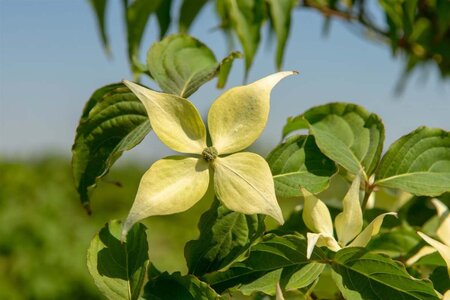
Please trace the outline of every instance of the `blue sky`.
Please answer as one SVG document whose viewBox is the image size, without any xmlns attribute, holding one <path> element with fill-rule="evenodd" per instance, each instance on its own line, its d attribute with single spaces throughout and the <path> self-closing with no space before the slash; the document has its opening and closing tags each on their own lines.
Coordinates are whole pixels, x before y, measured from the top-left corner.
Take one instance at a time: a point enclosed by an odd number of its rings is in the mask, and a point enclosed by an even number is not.
<svg viewBox="0 0 450 300">
<path fill-rule="evenodd" d="M 77 123 L 84 104 L 95 89 L 107 84 L 125 79 L 131 79 L 125 52 L 126 46 L 119 1 L 111 1 L 108 23 L 114 59 L 105 57 L 98 36 L 94 17 L 86 0 L 0 0 L 0 157 L 25 159 L 41 155 L 49 151 L 69 157 Z M 312 106 L 335 101 L 353 102 L 364 106 L 367 110 L 379 114 L 385 123 L 387 139 L 386 145 L 421 125 L 450 129 L 450 82 L 441 81 L 434 69 L 425 76 L 423 72 L 416 72 L 412 77 L 405 92 L 401 96 L 394 94 L 394 88 L 400 77 L 403 66 L 402 60 L 393 58 L 388 47 L 361 38 L 340 22 L 333 22 L 328 37 L 322 35 L 323 18 L 314 11 L 295 11 L 292 30 L 286 53 L 284 68 L 301 71 L 299 76 L 287 78 L 276 87 L 272 94 L 272 105 L 269 123 L 263 135 L 257 143 L 264 155 L 279 142 L 281 129 L 287 117 L 299 114 Z M 209 6 L 203 12 L 192 28 L 191 34 L 209 45 L 220 59 L 228 53 L 224 36 L 213 29 L 216 25 L 213 7 Z M 249 77 L 250 82 L 275 71 L 273 54 L 274 46 L 264 38 Z M 125 156 L 129 159 L 145 159 L 150 162 L 171 153 L 152 133 L 143 143 Z M 220 93 L 215 87 L 214 81 L 199 89 L 191 98 L 204 116 L 210 104 Z M 243 83 L 243 61 L 238 61 L 232 71 L 227 88 Z M 144 53 L 157 36 L 156 22 L 152 20 L 145 35 L 142 51 Z M 149 81 L 143 81 L 154 87 Z"/>
</svg>

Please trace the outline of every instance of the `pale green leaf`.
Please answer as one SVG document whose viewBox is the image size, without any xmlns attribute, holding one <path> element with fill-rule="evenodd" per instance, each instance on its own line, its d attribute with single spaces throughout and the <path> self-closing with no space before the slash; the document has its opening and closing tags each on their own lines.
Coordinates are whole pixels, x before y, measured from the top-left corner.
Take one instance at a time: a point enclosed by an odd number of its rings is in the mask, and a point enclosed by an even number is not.
<svg viewBox="0 0 450 300">
<path fill-rule="evenodd" d="M 85 106 L 76 133 L 75 141 L 72 147 L 72 168 L 75 184 L 83 205 L 89 210 L 89 192 L 95 187 L 98 180 L 107 174 L 110 168 L 123 152 L 131 149 L 142 141 L 142 139 L 150 132 L 150 125 L 143 105 L 133 93 L 121 83 L 105 86 L 95 91 Z"/>
<path fill-rule="evenodd" d="M 437 211 L 437 214 L 439 218 L 439 225 L 437 230 L 436 231 L 436 235 L 443 241 L 447 244 L 450 245 L 450 213 L 448 208 L 445 204 L 440 201 L 436 199 L 431 200 Z"/>
<path fill-rule="evenodd" d="M 393 144 L 384 156 L 376 173 L 376 185 L 387 187 L 400 189 L 418 195 L 437 196 L 446 192 L 450 191 L 450 135 L 448 131 L 424 127 L 420 127 L 411 133 L 402 137 Z"/>
<path fill-rule="evenodd" d="M 147 55 L 147 63 L 149 71 L 153 78 L 164 92 L 174 94 L 184 98 L 188 97 L 192 94 L 202 85 L 213 78 L 217 74 L 219 65 L 213 52 L 205 45 L 191 36 L 183 34 L 176 34 L 167 37 L 161 41 L 153 44 Z"/>
<path fill-rule="evenodd" d="M 355 238 L 361 231 L 363 226 L 363 219 L 361 206 L 359 198 L 360 190 L 360 186 L 361 180 L 358 174 L 353 181 L 351 186 L 349 190 L 344 198 L 342 203 L 343 207 L 343 211 L 335 217 L 335 224 L 336 232 L 340 245 L 345 246 L 349 242 Z"/>
<path fill-rule="evenodd" d="M 390 213 L 385 213 L 378 216 L 351 242 L 348 246 L 349 247 L 365 247 L 374 235 L 378 234 L 380 230 L 384 217 L 388 215 L 397 216 L 397 213 L 393 212 L 388 212 Z"/>
<path fill-rule="evenodd" d="M 268 155 L 267 160 L 271 169 L 274 178 L 276 194 L 278 198 L 291 198 L 301 196 L 300 189 L 301 186 L 314 193 L 318 193 L 326 189 L 329 185 L 330 179 L 337 171 L 335 163 L 326 156 L 322 154 L 315 143 L 313 136 L 295 136 L 288 139 L 283 143 L 278 146 Z"/>
<path fill-rule="evenodd" d="M 205 280 L 217 291 L 221 293 L 228 289 L 239 286 L 239 290 L 248 294 L 257 291 L 263 291 L 268 294 L 274 295 L 276 286 L 278 282 L 284 290 L 293 290 L 305 287 L 311 285 L 318 277 L 324 268 L 323 264 L 308 260 L 306 256 L 306 242 L 302 237 L 291 235 L 282 236 L 268 235 L 262 241 L 251 248 L 247 260 L 233 264 L 230 269 L 223 272 L 217 272 L 206 275 Z M 323 260 L 327 258 L 320 249 L 315 249 L 312 255 L 312 260 Z"/>
<path fill-rule="evenodd" d="M 418 232 L 418 233 L 422 239 L 423 239 L 430 245 L 437 250 L 446 263 L 449 277 L 450 277 L 450 245 L 450 241 L 445 241 L 449 244 L 445 244 L 433 239 L 426 235 L 420 232 Z"/>
<path fill-rule="evenodd" d="M 301 187 L 301 191 L 304 197 L 304 205 L 302 213 L 302 217 L 306 226 L 315 233 L 321 233 L 327 236 L 333 237 L 333 225 L 329 209 L 327 207 L 322 201 L 305 189 Z"/>
<path fill-rule="evenodd" d="M 136 84 L 129 81 L 123 81 L 142 102 L 146 109 L 152 127 L 156 134 L 162 142 L 172 149 L 179 152 L 186 153 L 201 154 L 206 147 L 206 130 L 200 114 L 192 103 L 188 100 L 174 95 L 157 92 Z"/>
<path fill-rule="evenodd" d="M 120 242 L 120 236 L 122 225 L 118 220 L 107 223 L 94 238 L 89 247 L 87 257 L 87 263 L 89 271 L 96 285 L 106 298 L 111 299 L 121 299 L 134 300 L 139 298 L 144 281 L 148 263 L 148 246 L 145 226 L 141 224 L 136 224 L 130 231 L 125 242 Z"/>
<path fill-rule="evenodd" d="M 132 225 L 138 221 L 150 216 L 172 214 L 184 211 L 190 208 L 204 196 L 208 188 L 209 182 L 209 170 L 208 165 L 204 160 L 190 157 L 173 156 L 156 161 L 143 176 L 140 183 L 135 200 L 123 228 L 122 236 L 125 236 Z"/>
<path fill-rule="evenodd" d="M 345 103 L 332 103 L 311 108 L 302 115 L 295 118 L 289 119 L 283 130 L 284 136 L 296 130 L 308 128 L 315 137 L 316 142 L 321 151 L 327 156 L 332 159 L 353 174 L 358 174 L 363 168 L 365 180 L 371 175 L 377 166 L 382 150 L 384 139 L 384 127 L 382 122 L 378 116 L 370 113 L 358 105 Z"/>
<path fill-rule="evenodd" d="M 209 0 L 183 0 L 182 4 L 180 8 L 179 25 L 179 31 L 184 33 L 189 31 L 191 25 L 198 15 L 199 13 L 208 1 Z"/>
<path fill-rule="evenodd" d="M 273 179 L 267 162 L 260 156 L 256 154 L 247 152 L 233 154 L 226 157 L 216 158 L 213 163 L 214 173 L 214 183 L 216 195 L 228 209 L 245 214 L 265 214 L 272 217 L 281 224 L 284 222 L 283 216 L 275 195 Z"/>
<path fill-rule="evenodd" d="M 243 57 L 241 53 L 236 51 L 233 51 L 226 57 L 222 60 L 219 66 L 219 71 L 218 75 L 217 88 L 221 89 L 225 86 L 232 66 L 235 59 L 239 58 L 239 59 Z"/>
<path fill-rule="evenodd" d="M 162 0 L 133 0 L 132 3 L 125 7 L 126 11 L 126 22 L 128 46 L 128 54 L 130 63 L 135 76 L 142 72 L 139 61 L 139 53 L 141 42 L 147 23 L 150 18 L 151 14 L 155 13 L 159 6 Z"/>
<path fill-rule="evenodd" d="M 208 125 L 213 145 L 217 150 L 219 154 L 226 154 L 236 152 L 244 149 L 251 145 L 261 134 L 265 127 L 268 118 L 270 105 L 270 94 L 273 88 L 279 81 L 288 76 L 297 73 L 292 71 L 286 71 L 269 75 L 248 85 L 241 86 L 230 89 L 218 97 L 212 105 L 208 114 Z"/>
<path fill-rule="evenodd" d="M 276 55 L 276 64 L 278 69 L 282 67 L 283 56 L 291 24 L 291 14 L 297 2 L 296 0 L 268 0 L 269 7 L 271 19 L 274 27 L 278 42 L 277 46 Z"/>
<path fill-rule="evenodd" d="M 190 275 L 183 276 L 178 272 L 170 275 L 166 272 L 150 280 L 145 286 L 143 299 L 152 300 L 206 300 L 211 300 L 222 299 L 207 283 L 200 281 L 197 277 Z"/>
<path fill-rule="evenodd" d="M 432 285 L 429 281 L 415 279 L 407 273 L 403 265 L 382 255 L 368 252 L 364 249 L 358 248 L 345 248 L 336 253 L 332 260 L 331 267 L 335 273 L 333 277 L 340 288 L 344 287 L 346 289 L 340 291 L 349 299 L 415 299 L 419 300 L 438 299 Z"/>
<path fill-rule="evenodd" d="M 224 268 L 242 255 L 250 246 L 264 231 L 264 217 L 255 215 L 246 215 L 236 212 L 231 211 L 221 205 L 219 201 L 215 200 L 209 210 L 202 215 L 199 225 L 200 235 L 198 239 L 188 242 L 185 247 L 185 255 L 189 271 L 189 273 L 199 276 Z"/>
<path fill-rule="evenodd" d="M 227 11 L 230 17 L 232 27 L 236 33 L 242 45 L 245 56 L 245 64 L 246 74 L 247 74 L 258 48 L 260 40 L 260 29 L 266 17 L 265 4 L 263 0 L 226 0 Z"/>
</svg>

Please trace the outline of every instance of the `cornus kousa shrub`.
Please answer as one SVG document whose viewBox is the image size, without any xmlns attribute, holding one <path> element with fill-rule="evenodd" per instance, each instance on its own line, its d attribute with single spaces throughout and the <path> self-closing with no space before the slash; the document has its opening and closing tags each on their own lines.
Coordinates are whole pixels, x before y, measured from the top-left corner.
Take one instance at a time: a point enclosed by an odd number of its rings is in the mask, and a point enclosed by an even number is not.
<svg viewBox="0 0 450 300">
<path fill-rule="evenodd" d="M 130 81 L 108 85 L 95 91 L 83 110 L 73 148 L 73 173 L 76 187 L 85 208 L 90 212 L 89 197 L 96 185 L 125 150 L 131 150 L 152 130 L 165 145 L 181 154 L 163 158 L 155 162 L 143 176 L 127 219 L 109 221 L 92 240 L 87 257 L 88 268 L 99 290 L 109 299 L 356 299 L 448 299 L 450 295 L 450 220 L 448 206 L 450 202 L 450 133 L 443 129 L 421 127 L 400 138 L 384 151 L 384 126 L 380 117 L 355 104 L 347 103 L 331 103 L 315 107 L 288 119 L 282 131 L 282 141 L 265 158 L 246 150 L 262 133 L 269 115 L 271 91 L 280 80 L 296 73 L 291 71 L 274 73 L 249 84 L 229 89 L 212 102 L 205 126 L 198 111 L 188 98 L 206 82 L 216 77 L 220 86 L 224 85 L 234 59 L 241 56 L 234 52 L 219 62 L 207 46 L 187 35 L 171 35 L 149 49 L 146 71 L 162 90 L 156 91 Z M 186 211 L 202 198 L 209 198 L 211 206 L 199 219 L 199 237 L 185 245 L 187 273 L 160 271 L 158 261 L 149 261 L 149 252 L 159 245 L 148 245 L 147 233 L 153 231 L 143 224 L 146 218 Z M 279 105 L 288 105 L 280 99 L 271 99 Z M 294 77 L 285 80 L 299 80 Z"/>
</svg>

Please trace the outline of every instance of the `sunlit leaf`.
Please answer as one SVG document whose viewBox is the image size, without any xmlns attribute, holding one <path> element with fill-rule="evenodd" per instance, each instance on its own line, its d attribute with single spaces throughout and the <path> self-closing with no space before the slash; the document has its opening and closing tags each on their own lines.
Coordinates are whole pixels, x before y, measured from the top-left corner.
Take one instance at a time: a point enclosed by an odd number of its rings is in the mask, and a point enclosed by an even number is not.
<svg viewBox="0 0 450 300">
<path fill-rule="evenodd" d="M 278 146 L 268 155 L 267 160 L 271 169 L 274 178 L 276 194 L 278 198 L 291 198 L 301 196 L 300 187 L 304 187 L 313 193 L 318 193 L 326 189 L 329 185 L 330 179 L 337 171 L 335 163 L 327 157 L 321 153 L 316 144 L 313 136 L 293 136 Z"/>
<path fill-rule="evenodd" d="M 216 194 L 225 206 L 231 210 L 238 212 L 249 214 L 264 214 L 269 215 L 275 219 L 281 225 L 284 221 L 283 216 L 275 195 L 273 181 L 269 166 L 265 160 L 260 156 L 256 154 L 248 152 L 242 152 L 230 155 L 226 157 L 216 158 L 213 164 L 214 172 L 214 185 Z"/>
<path fill-rule="evenodd" d="M 201 199 L 205 194 L 208 188 L 209 182 L 209 172 L 208 165 L 204 160 L 190 157 L 172 156 L 156 161 L 142 177 L 136 196 L 135 200 L 123 228 L 122 237 L 126 236 L 128 231 L 134 223 L 147 217 L 157 215 L 167 215 L 185 211 L 191 207 Z"/>
<path fill-rule="evenodd" d="M 438 299 L 431 283 L 427 281 L 416 279 L 407 273 L 404 266 L 393 260 L 382 255 L 368 252 L 364 249 L 358 248 L 346 248 L 336 253 L 333 259 L 331 266 L 333 270 L 333 276 L 339 287 L 344 287 L 345 289 L 341 291 L 346 299 L 415 299 L 419 300 L 434 299 Z"/>
<path fill-rule="evenodd" d="M 84 206 L 89 210 L 89 191 L 95 187 L 97 181 L 108 173 L 109 169 L 125 150 L 129 150 L 141 142 L 150 130 L 150 126 L 145 108 L 136 96 L 122 84 L 118 83 L 103 87 L 95 91 L 85 106 L 77 130 L 74 144 L 72 148 L 72 169 L 76 187 Z"/>
<path fill-rule="evenodd" d="M 246 215 L 231 211 L 222 206 L 218 200 L 215 200 L 209 210 L 202 215 L 199 225 L 200 235 L 198 239 L 188 242 L 185 247 L 185 255 L 190 273 L 198 276 L 222 269 L 231 263 L 245 252 L 250 246 L 264 231 L 264 217 L 255 215 Z"/>
<path fill-rule="evenodd" d="M 260 136 L 266 125 L 269 113 L 270 103 L 270 94 L 275 85 L 281 80 L 286 77 L 297 73 L 292 71 L 285 71 L 272 74 L 250 84 L 233 88 L 228 90 L 218 97 L 211 106 L 208 116 L 208 126 L 212 141 L 219 154 L 227 154 L 243 150 L 252 144 Z"/>
<path fill-rule="evenodd" d="M 400 189 L 418 195 L 437 196 L 446 192 L 450 191 L 450 135 L 448 131 L 424 127 L 420 127 L 411 133 L 402 137 L 393 144 L 384 156 L 376 173 L 376 185 Z"/>
<path fill-rule="evenodd" d="M 314 135 L 317 145 L 323 153 L 353 174 L 358 174 L 361 170 L 365 171 L 363 175 L 366 179 L 372 174 L 376 167 L 380 158 L 384 140 L 384 126 L 381 120 L 377 115 L 369 113 L 363 108 L 355 104 L 341 103 L 332 103 L 314 107 L 297 117 L 289 119 L 283 130 L 283 137 L 296 130 L 303 129 L 309 129 L 311 134 Z"/>
<path fill-rule="evenodd" d="M 213 52 L 204 44 L 192 37 L 184 34 L 178 34 L 176 35 L 171 35 L 159 42 L 153 44 L 147 55 L 147 62 L 148 68 L 153 78 L 164 92 L 174 94 L 184 98 L 188 97 L 198 89 L 202 85 L 213 78 L 217 73 L 219 65 Z"/>
<path fill-rule="evenodd" d="M 306 242 L 302 237 L 291 235 L 282 236 L 268 235 L 262 241 L 251 248 L 248 258 L 244 261 L 233 264 L 227 271 L 211 273 L 205 276 L 206 281 L 217 291 L 222 292 L 230 288 L 242 285 L 239 289 L 247 294 L 249 294 L 257 290 L 262 290 L 269 294 L 274 295 L 277 282 L 286 290 L 302 288 L 312 284 L 322 272 L 325 265 L 311 261 L 306 258 Z M 312 260 L 322 260 L 326 257 L 320 249 L 315 249 L 312 255 Z"/>
<path fill-rule="evenodd" d="M 92 241 L 88 250 L 87 263 L 89 271 L 93 278 L 96 285 L 103 294 L 109 299 L 122 299 L 133 300 L 138 299 L 143 285 L 148 263 L 148 250 L 147 237 L 145 232 L 146 228 L 141 224 L 135 225 L 130 231 L 125 242 L 120 242 L 120 235 L 123 224 L 119 221 L 111 221 L 96 235 Z"/>
</svg>

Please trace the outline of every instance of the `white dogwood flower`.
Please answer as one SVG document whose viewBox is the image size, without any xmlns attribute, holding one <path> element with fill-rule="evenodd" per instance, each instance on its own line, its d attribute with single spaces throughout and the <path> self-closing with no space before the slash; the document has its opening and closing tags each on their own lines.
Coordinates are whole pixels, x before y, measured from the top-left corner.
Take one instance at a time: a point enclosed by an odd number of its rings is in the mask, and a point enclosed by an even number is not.
<svg viewBox="0 0 450 300">
<path fill-rule="evenodd" d="M 304 196 L 304 206 L 302 216 L 306 225 L 313 233 L 307 232 L 307 258 L 310 258 L 315 246 L 325 246 L 334 252 L 346 247 L 362 247 L 366 246 L 372 237 L 378 233 L 381 227 L 383 220 L 386 215 L 392 215 L 396 216 L 397 214 L 393 212 L 385 213 L 378 216 L 363 230 L 363 220 L 362 211 L 359 198 L 360 176 L 358 175 L 354 179 L 350 188 L 343 200 L 343 211 L 336 216 L 334 224 L 336 229 L 337 241 L 334 236 L 333 224 L 330 213 L 326 205 L 319 199 L 302 187 L 302 192 Z"/>
<path fill-rule="evenodd" d="M 149 216 L 174 214 L 189 209 L 205 195 L 213 174 L 214 188 L 217 196 L 228 209 L 247 214 L 269 214 L 281 224 L 284 222 L 281 210 L 276 199 L 271 171 L 266 161 L 259 155 L 247 152 L 240 152 L 249 146 L 260 136 L 267 122 L 269 111 L 271 90 L 280 80 L 297 72 L 288 71 L 272 74 L 251 84 L 230 89 L 217 98 L 210 108 L 208 116 L 208 126 L 212 144 L 207 146 L 207 132 L 199 112 L 189 100 L 174 95 L 154 91 L 128 81 L 123 82 L 140 100 L 146 108 L 152 129 L 162 142 L 170 148 L 178 152 L 192 154 L 192 157 L 180 156 L 172 156 L 156 161 L 142 177 L 134 203 L 124 225 L 122 234 L 123 238 L 134 223 Z"/>
</svg>

